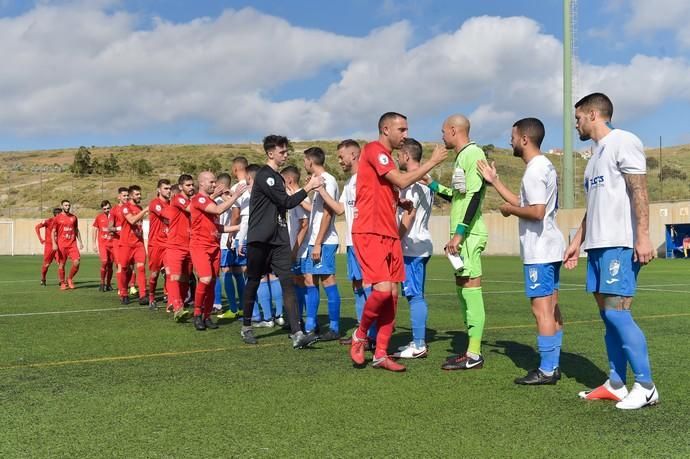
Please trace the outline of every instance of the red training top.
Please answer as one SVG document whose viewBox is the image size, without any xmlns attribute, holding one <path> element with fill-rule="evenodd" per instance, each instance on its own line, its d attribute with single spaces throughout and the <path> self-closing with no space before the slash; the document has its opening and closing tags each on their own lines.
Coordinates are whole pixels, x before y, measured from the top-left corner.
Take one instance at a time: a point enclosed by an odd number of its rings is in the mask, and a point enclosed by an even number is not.
<svg viewBox="0 0 690 459">
<path fill-rule="evenodd" d="M 387 181 L 384 176 L 396 167 L 389 151 L 380 142 L 376 141 L 366 144 L 360 156 L 356 187 L 356 196 L 355 211 L 352 230 L 352 234 L 363 233 L 376 234 L 399 239 L 396 211 L 397 207 L 397 191 L 393 184 Z"/>
<path fill-rule="evenodd" d="M 68 214 L 63 212 L 54 218 L 53 224 L 56 232 L 57 230 L 57 243 L 59 247 L 68 247 L 76 243 L 76 232 L 78 228 L 78 220 L 76 216 L 72 214 Z"/>
<path fill-rule="evenodd" d="M 140 220 L 134 225 L 130 224 L 126 217 L 128 215 L 134 216 L 142 211 L 142 208 L 138 205 L 132 202 L 129 202 L 123 206 L 121 210 L 123 218 L 122 230 L 120 234 L 121 244 L 127 244 L 131 247 L 133 247 L 143 243 L 143 234 L 142 221 Z"/>
<path fill-rule="evenodd" d="M 216 203 L 209 196 L 199 193 L 192 197 L 191 202 L 192 234 L 190 246 L 201 247 L 215 247 L 219 246 L 220 238 L 220 228 L 218 215 L 206 212 L 206 207 Z"/>
<path fill-rule="evenodd" d="M 169 206 L 169 203 L 160 197 L 156 197 L 150 202 L 148 207 L 149 211 L 149 224 L 148 243 L 149 247 L 161 247 L 165 246 L 168 229 L 167 218 L 166 220 L 163 216 L 164 209 Z"/>
<path fill-rule="evenodd" d="M 101 213 L 95 218 L 92 227 L 97 228 L 98 234 L 97 238 L 99 246 L 107 247 L 111 247 L 113 242 L 113 238 L 112 234 L 109 230 L 110 217 L 104 213 Z"/>
<path fill-rule="evenodd" d="M 52 238 L 52 233 L 54 226 L 54 217 L 52 217 L 42 221 L 34 227 L 39 240 L 41 241 L 40 228 L 45 228 L 44 233 L 43 239 L 45 247 L 50 249 L 53 245 Z"/>
<path fill-rule="evenodd" d="M 191 218 L 189 213 L 186 209 L 190 202 L 184 194 L 180 193 L 173 196 L 169 205 L 163 211 L 163 217 L 167 219 L 168 223 L 168 230 L 166 242 L 166 248 L 171 249 L 177 249 L 188 250 L 190 241 Z"/>
</svg>

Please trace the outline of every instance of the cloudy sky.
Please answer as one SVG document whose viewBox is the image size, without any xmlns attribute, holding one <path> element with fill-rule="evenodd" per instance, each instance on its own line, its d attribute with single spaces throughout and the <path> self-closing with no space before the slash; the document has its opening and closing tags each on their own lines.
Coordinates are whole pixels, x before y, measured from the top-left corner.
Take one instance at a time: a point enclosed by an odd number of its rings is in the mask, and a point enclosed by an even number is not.
<svg viewBox="0 0 690 459">
<path fill-rule="evenodd" d="M 454 111 L 466 114 L 473 120 L 472 136 L 479 142 L 507 146 L 510 127 L 520 117 L 537 116 L 548 126 L 544 148 L 561 147 L 562 1 L 519 0 L 343 0 L 336 2 L 317 0 L 74 0 L 0 0 L 0 51 L 4 64 L 0 76 L 0 151 L 92 145 L 119 145 L 161 143 L 204 143 L 258 141 L 267 133 L 281 133 L 297 139 L 373 138 L 378 117 L 383 111 L 395 110 L 409 115 L 411 135 L 421 140 L 437 141 L 442 120 Z M 610 94 L 615 104 L 614 125 L 636 132 L 648 146 L 657 145 L 661 135 L 666 145 L 690 142 L 690 2 L 686 0 L 582 0 L 578 2 L 577 54 L 575 98 L 596 90 Z"/>
</svg>

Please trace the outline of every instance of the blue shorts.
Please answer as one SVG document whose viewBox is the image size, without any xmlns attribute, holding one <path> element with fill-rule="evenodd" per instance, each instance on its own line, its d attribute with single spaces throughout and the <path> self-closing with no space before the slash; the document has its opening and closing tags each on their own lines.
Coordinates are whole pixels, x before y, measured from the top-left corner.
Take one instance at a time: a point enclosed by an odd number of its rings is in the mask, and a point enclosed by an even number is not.
<svg viewBox="0 0 690 459">
<path fill-rule="evenodd" d="M 635 296 L 637 277 L 640 269 L 640 264 L 633 261 L 633 249 L 621 247 L 588 249 L 586 291 L 628 297 Z"/>
<path fill-rule="evenodd" d="M 228 249 L 221 249 L 220 262 L 220 266 L 221 268 L 228 267 L 232 266 L 232 251 Z"/>
<path fill-rule="evenodd" d="M 403 295 L 407 297 L 424 296 L 426 272 L 426 267 L 429 257 L 410 257 L 404 256 L 405 279 L 402 284 L 403 291 Z"/>
<path fill-rule="evenodd" d="M 318 263 L 314 264 L 311 257 L 314 246 L 310 245 L 307 252 L 306 261 L 303 267 L 303 272 L 306 274 L 319 275 L 328 275 L 335 274 L 336 270 L 335 261 L 335 256 L 338 248 L 338 244 L 323 244 L 321 247 L 321 258 Z"/>
<path fill-rule="evenodd" d="M 346 250 L 347 254 L 347 278 L 351 280 L 361 280 L 363 279 L 360 266 L 355 254 L 353 246 L 347 246 Z"/>
<path fill-rule="evenodd" d="M 246 266 L 247 264 L 246 251 L 244 255 L 239 254 L 236 246 L 228 250 L 232 253 L 229 255 L 230 261 L 230 266 Z"/>
<path fill-rule="evenodd" d="M 533 264 L 527 264 L 523 265 L 523 269 L 525 286 L 525 293 L 528 298 L 535 298 L 549 296 L 553 294 L 555 290 L 559 289 L 561 262 L 551 262 L 553 263 Z"/>
</svg>

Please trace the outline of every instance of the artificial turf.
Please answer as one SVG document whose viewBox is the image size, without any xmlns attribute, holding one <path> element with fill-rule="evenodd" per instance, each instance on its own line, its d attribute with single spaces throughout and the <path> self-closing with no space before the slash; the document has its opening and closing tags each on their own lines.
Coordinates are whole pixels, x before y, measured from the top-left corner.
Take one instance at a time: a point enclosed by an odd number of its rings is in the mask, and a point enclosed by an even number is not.
<svg viewBox="0 0 690 459">
<path fill-rule="evenodd" d="M 633 311 L 648 340 L 654 377 L 661 396 L 659 406 L 623 413 L 607 402 L 584 402 L 575 397 L 578 391 L 596 386 L 606 379 L 607 363 L 603 342 L 603 328 L 591 297 L 583 289 L 584 267 L 562 272 L 560 304 L 566 321 L 561 363 L 563 378 L 556 386 L 528 387 L 513 385 L 513 379 L 538 365 L 533 320 L 523 290 L 520 260 L 512 257 L 485 257 L 483 286 L 487 317 L 483 351 L 487 362 L 481 371 L 444 372 L 439 368 L 448 353 L 463 351 L 467 339 L 461 325 L 451 273 L 446 260 L 435 256 L 428 265 L 427 284 L 429 357 L 407 362 L 408 371 L 401 375 L 368 368 L 353 368 L 346 348 L 336 342 L 318 343 L 311 349 L 294 351 L 282 329 L 256 329 L 260 345 L 252 347 L 240 342 L 238 321 L 222 322 L 220 329 L 196 332 L 191 324 L 175 324 L 162 309 L 154 313 L 134 304 L 123 309 L 114 292 L 97 292 L 97 258 L 85 256 L 75 291 L 59 292 L 52 267 L 47 288 L 38 287 L 40 257 L 0 257 L 0 393 L 1 457 L 135 457 L 158 458 L 231 457 L 690 457 L 689 432 L 687 334 L 690 324 L 690 263 L 682 260 L 656 260 L 642 271 Z M 410 340 L 408 304 L 401 298 L 392 349 Z M 343 323 L 348 330 L 354 326 L 352 293 L 347 281 L 340 281 Z M 325 302 L 321 308 L 320 323 L 327 324 Z M 338 258 L 339 270 L 344 273 L 344 258 Z"/>
</svg>

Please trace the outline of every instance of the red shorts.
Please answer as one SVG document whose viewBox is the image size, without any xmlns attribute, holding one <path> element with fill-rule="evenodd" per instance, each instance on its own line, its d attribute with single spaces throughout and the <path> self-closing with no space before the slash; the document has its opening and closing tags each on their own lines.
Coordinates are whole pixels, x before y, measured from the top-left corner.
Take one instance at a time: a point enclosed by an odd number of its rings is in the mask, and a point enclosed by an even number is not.
<svg viewBox="0 0 690 459">
<path fill-rule="evenodd" d="M 57 255 L 58 263 L 64 263 L 68 258 L 75 261 L 80 259 L 80 253 L 78 249 L 76 244 L 71 244 L 67 246 L 63 246 L 61 247 L 58 243 L 58 248 L 57 252 L 59 252 Z"/>
<path fill-rule="evenodd" d="M 44 264 L 50 264 L 54 259 L 59 265 L 60 261 L 60 260 L 58 251 L 54 249 L 54 246 L 50 245 L 51 246 L 45 245 L 44 246 Z"/>
<path fill-rule="evenodd" d="M 98 248 L 98 253 L 101 263 L 112 263 L 114 260 L 114 253 L 112 245 L 107 245 L 100 242 Z"/>
<path fill-rule="evenodd" d="M 399 239 L 389 237 L 376 234 L 366 233 L 352 234 L 355 253 L 360 264 L 364 284 L 373 284 L 381 282 L 403 282 L 405 279 L 405 273 L 401 243 Z"/>
<path fill-rule="evenodd" d="M 154 246 L 148 245 L 148 266 L 150 272 L 159 272 L 164 265 L 164 257 L 165 247 L 161 246 Z"/>
<path fill-rule="evenodd" d="M 120 245 L 119 250 L 119 257 L 118 263 L 122 266 L 127 266 L 133 263 L 146 263 L 146 253 L 145 248 L 143 243 L 134 246 L 124 245 L 126 244 Z"/>
<path fill-rule="evenodd" d="M 191 259 L 198 276 L 199 277 L 217 277 L 220 267 L 220 248 L 217 244 L 215 247 L 190 247 Z"/>
<path fill-rule="evenodd" d="M 191 260 L 189 250 L 176 248 L 166 248 L 164 252 L 164 264 L 170 275 L 188 275 L 191 270 Z"/>
</svg>

